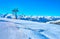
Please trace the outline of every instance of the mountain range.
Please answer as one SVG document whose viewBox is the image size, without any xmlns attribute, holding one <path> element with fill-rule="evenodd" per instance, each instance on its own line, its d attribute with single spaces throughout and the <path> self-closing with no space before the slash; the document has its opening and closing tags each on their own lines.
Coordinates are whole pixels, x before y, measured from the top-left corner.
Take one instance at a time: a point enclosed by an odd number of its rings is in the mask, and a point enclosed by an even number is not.
<svg viewBox="0 0 60 39">
<path fill-rule="evenodd" d="M 25 20 L 37 22 L 41 22 L 46 23 L 47 22 L 60 20 L 60 16 L 30 16 L 21 15 L 17 16 L 19 18 L 17 19 L 24 20 Z M 0 15 L 0 17 L 12 19 L 15 19 L 15 16 L 12 14 L 3 14 L 5 15 Z"/>
</svg>

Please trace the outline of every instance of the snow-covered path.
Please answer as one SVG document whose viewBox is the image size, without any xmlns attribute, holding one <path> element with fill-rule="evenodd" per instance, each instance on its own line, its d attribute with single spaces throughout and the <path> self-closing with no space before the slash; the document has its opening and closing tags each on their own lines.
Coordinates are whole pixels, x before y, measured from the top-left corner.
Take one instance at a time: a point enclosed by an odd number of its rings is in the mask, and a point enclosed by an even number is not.
<svg viewBox="0 0 60 39">
<path fill-rule="evenodd" d="M 29 21 L 19 20 L 12 19 L 0 18 L 0 39 L 60 39 L 60 25 L 49 24 L 45 23 L 41 23 Z"/>
</svg>

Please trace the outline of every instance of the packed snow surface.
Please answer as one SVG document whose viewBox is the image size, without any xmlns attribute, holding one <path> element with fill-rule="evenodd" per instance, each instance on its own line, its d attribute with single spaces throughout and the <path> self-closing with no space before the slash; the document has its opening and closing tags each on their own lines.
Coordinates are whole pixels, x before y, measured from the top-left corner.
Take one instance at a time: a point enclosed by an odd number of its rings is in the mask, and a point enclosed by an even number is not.
<svg viewBox="0 0 60 39">
<path fill-rule="evenodd" d="M 0 18 L 0 39 L 60 39 L 60 25 L 51 24 L 45 23 L 41 23 L 29 21 L 22 20 L 10 19 L 4 18 Z"/>
</svg>

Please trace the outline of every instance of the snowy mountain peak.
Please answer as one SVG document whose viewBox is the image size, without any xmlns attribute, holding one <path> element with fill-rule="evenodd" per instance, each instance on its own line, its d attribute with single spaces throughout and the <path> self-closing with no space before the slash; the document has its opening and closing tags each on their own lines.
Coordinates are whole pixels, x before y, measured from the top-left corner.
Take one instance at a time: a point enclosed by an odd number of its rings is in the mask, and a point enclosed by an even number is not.
<svg viewBox="0 0 60 39">
<path fill-rule="evenodd" d="M 43 23 L 47 22 L 52 21 L 60 20 L 60 16 L 29 16 L 21 15 L 17 17 L 18 19 L 25 20 L 33 21 L 40 22 L 45 22 Z M 15 19 L 16 16 L 12 14 L 5 14 L 4 17 L 7 18 Z"/>
</svg>

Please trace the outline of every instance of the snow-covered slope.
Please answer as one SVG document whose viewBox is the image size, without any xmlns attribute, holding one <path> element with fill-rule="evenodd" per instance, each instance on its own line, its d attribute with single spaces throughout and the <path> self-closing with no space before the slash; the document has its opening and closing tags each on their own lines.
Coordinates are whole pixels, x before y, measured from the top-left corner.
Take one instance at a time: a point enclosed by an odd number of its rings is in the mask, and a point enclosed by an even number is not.
<svg viewBox="0 0 60 39">
<path fill-rule="evenodd" d="M 12 14 L 8 14 L 4 17 L 7 18 L 15 19 L 15 16 Z"/>
<path fill-rule="evenodd" d="M 57 21 L 51 21 L 45 23 L 56 24 L 60 25 L 60 20 L 55 20 Z"/>
<path fill-rule="evenodd" d="M 51 24 L 45 23 L 41 23 L 29 21 L 23 20 L 10 19 L 4 18 L 0 18 L 0 39 L 60 39 L 60 26 L 58 25 Z"/>
</svg>

